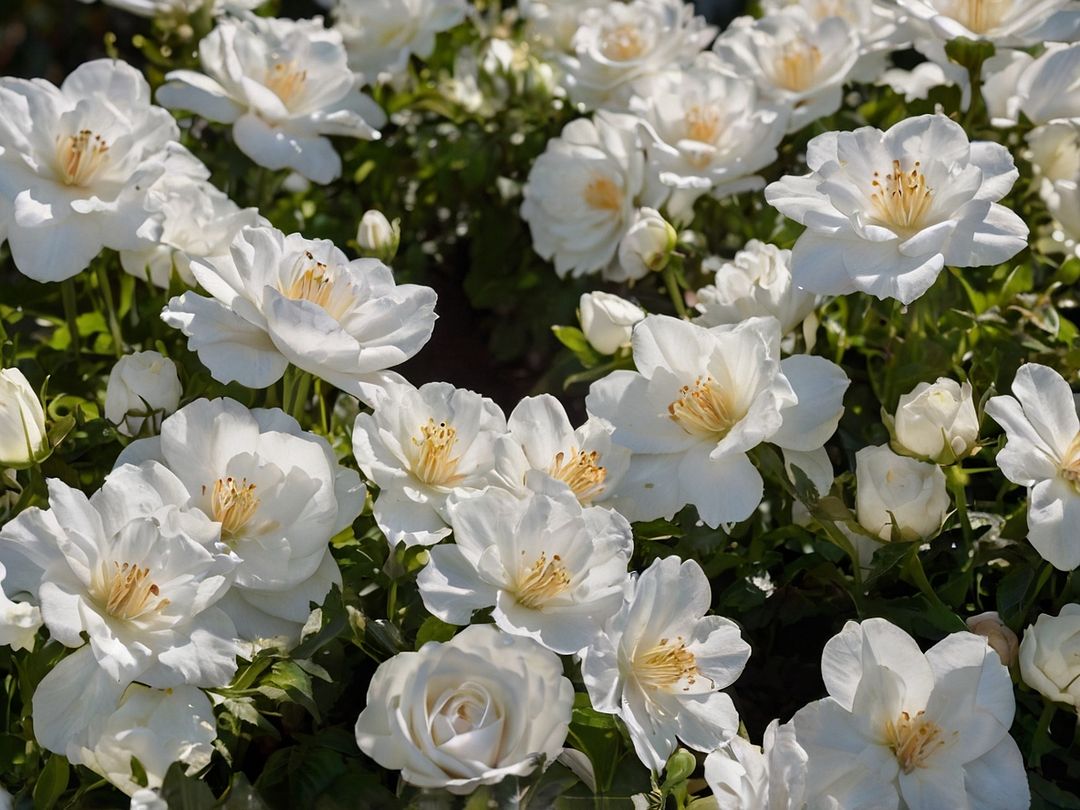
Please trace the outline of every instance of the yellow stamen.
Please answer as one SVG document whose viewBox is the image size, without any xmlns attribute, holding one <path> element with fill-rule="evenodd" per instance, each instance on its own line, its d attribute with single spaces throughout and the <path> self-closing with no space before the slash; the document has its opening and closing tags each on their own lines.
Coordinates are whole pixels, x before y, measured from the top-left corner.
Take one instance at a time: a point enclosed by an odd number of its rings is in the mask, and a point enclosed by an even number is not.
<svg viewBox="0 0 1080 810">
<path fill-rule="evenodd" d="M 945 745 L 947 741 L 941 728 L 924 717 L 924 712 L 920 711 L 912 718 L 908 712 L 902 712 L 897 721 L 887 721 L 885 727 L 885 736 L 887 745 L 894 754 L 903 772 L 909 774 L 918 768 L 926 767 L 929 759 L 933 753 Z"/>
<path fill-rule="evenodd" d="M 600 49 L 604 56 L 613 61 L 628 61 L 636 58 L 642 54 L 646 47 L 646 42 L 637 26 L 630 24 L 624 24 L 604 33 L 600 42 Z"/>
<path fill-rule="evenodd" d="M 570 586 L 570 575 L 561 561 L 560 555 L 556 554 L 548 561 L 546 552 L 542 552 L 532 565 L 520 573 L 515 590 L 517 601 L 526 608 L 535 609 L 565 591 Z"/>
<path fill-rule="evenodd" d="M 307 79 L 307 71 L 300 68 L 294 61 L 275 63 L 266 76 L 265 86 L 277 95 L 282 102 L 287 106 L 303 92 Z"/>
<path fill-rule="evenodd" d="M 103 565 L 101 573 L 101 582 L 98 589 L 100 602 L 104 604 L 104 609 L 113 617 L 125 620 L 135 619 L 149 612 L 161 610 L 169 604 L 169 599 L 160 598 L 159 588 L 150 578 L 150 569 L 127 563 L 112 562 L 111 567 L 107 564 Z"/>
<path fill-rule="evenodd" d="M 434 486 L 451 486 L 462 477 L 456 471 L 461 458 L 453 455 L 453 450 L 457 440 L 456 429 L 444 421 L 437 423 L 430 417 L 428 422 L 420 427 L 420 437 L 412 439 L 413 444 L 419 451 L 413 465 L 413 474 L 423 483 Z"/>
<path fill-rule="evenodd" d="M 652 688 L 669 689 L 684 680 L 688 684 L 681 689 L 686 692 L 694 685 L 699 677 L 705 677 L 699 674 L 694 654 L 688 650 L 684 639 L 680 636 L 674 639 L 662 638 L 659 644 L 635 659 L 634 670 L 639 681 Z"/>
<path fill-rule="evenodd" d="M 721 131 L 721 116 L 719 110 L 712 106 L 703 107 L 699 105 L 694 105 L 687 109 L 685 114 L 686 138 L 692 140 L 711 144 L 715 142 Z"/>
<path fill-rule="evenodd" d="M 623 199 L 620 187 L 609 177 L 597 174 L 593 176 L 585 188 L 584 199 L 589 206 L 595 209 L 617 212 L 622 209 Z"/>
<path fill-rule="evenodd" d="M 279 286 L 281 293 L 292 300 L 306 300 L 319 306 L 336 320 L 340 320 L 357 305 L 357 297 L 353 285 L 346 280 L 338 279 L 335 269 L 320 261 L 316 261 L 312 253 L 306 250 Z"/>
<path fill-rule="evenodd" d="M 570 453 L 558 452 L 548 470 L 549 475 L 567 484 L 581 502 L 587 503 L 598 497 L 604 490 L 607 469 L 597 464 L 600 456 L 597 451 L 581 451 L 571 448 Z"/>
<path fill-rule="evenodd" d="M 710 376 L 697 378 L 692 386 L 683 386 L 680 390 L 680 397 L 668 406 L 669 416 L 688 433 L 697 437 L 721 440 L 743 416 L 726 391 Z"/>
<path fill-rule="evenodd" d="M 900 160 L 894 160 L 892 169 L 882 181 L 880 173 L 875 172 L 871 185 L 873 189 L 871 200 L 876 218 L 882 223 L 904 235 L 920 230 L 933 202 L 933 190 L 928 187 L 925 176 L 920 170 L 921 164 L 918 160 L 910 171 L 904 172 Z"/>
<path fill-rule="evenodd" d="M 819 48 L 801 37 L 797 37 L 784 44 L 781 54 L 774 67 L 774 77 L 777 84 L 791 92 L 802 92 L 813 86 L 822 60 L 822 54 Z"/>
<path fill-rule="evenodd" d="M 101 136 L 85 128 L 76 134 L 57 138 L 57 168 L 65 185 L 84 187 L 88 184 L 108 161 L 109 145 Z"/>
<path fill-rule="evenodd" d="M 261 502 L 256 495 L 256 485 L 243 479 L 238 483 L 232 476 L 215 480 L 211 495 L 211 518 L 221 524 L 222 536 L 232 537 L 241 532 L 255 514 Z"/>
</svg>

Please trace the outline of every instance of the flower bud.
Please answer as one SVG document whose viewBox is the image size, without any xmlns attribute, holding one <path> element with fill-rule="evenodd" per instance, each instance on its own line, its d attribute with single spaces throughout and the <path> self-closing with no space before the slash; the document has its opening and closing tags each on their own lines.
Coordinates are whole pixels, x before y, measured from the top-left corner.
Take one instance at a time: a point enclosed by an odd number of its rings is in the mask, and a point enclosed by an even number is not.
<svg viewBox="0 0 1080 810">
<path fill-rule="evenodd" d="M 400 241 L 400 229 L 398 219 L 392 223 L 379 211 L 372 209 L 364 213 L 358 227 L 357 240 L 365 257 L 377 259 L 388 265 L 396 256 Z"/>
<path fill-rule="evenodd" d="M 105 408 L 105 418 L 116 425 L 119 432 L 130 437 L 137 436 L 144 431 L 148 419 L 150 423 L 150 430 L 156 433 L 160 426 L 162 418 L 172 413 L 177 409 L 181 395 L 181 388 L 175 363 L 155 351 L 143 351 L 121 357 L 111 370 L 106 389 Z"/>
<path fill-rule="evenodd" d="M 856 512 L 859 523 L 870 532 L 887 541 L 893 538 L 894 523 L 902 539 L 908 541 L 929 539 L 939 531 L 950 505 L 945 476 L 940 467 L 896 454 L 886 445 L 864 448 L 856 454 L 856 481 L 857 487 Z"/>
<path fill-rule="evenodd" d="M 0 369 L 0 466 L 19 468 L 29 466 L 41 456 L 46 447 L 45 417 L 41 403 L 22 372 L 15 368 Z"/>
<path fill-rule="evenodd" d="M 1040 615 L 1034 625 L 1028 626 L 1024 633 L 1019 652 L 1021 678 L 1028 685 L 1052 701 L 1080 707 L 1080 605 L 1072 603 L 1064 606 L 1058 616 Z"/>
<path fill-rule="evenodd" d="M 644 311 L 636 305 L 616 295 L 603 292 L 593 292 L 582 295 L 579 304 L 579 316 L 582 330 L 591 346 L 600 353 L 607 355 L 613 354 L 630 342 L 633 326 L 645 317 Z"/>
<path fill-rule="evenodd" d="M 983 636 L 987 639 L 989 645 L 996 653 L 1005 666 L 1012 666 L 1017 660 L 1019 642 L 1015 633 L 1005 625 L 996 611 L 989 611 L 967 618 L 966 623 L 970 632 Z"/>
<path fill-rule="evenodd" d="M 611 279 L 617 281 L 635 280 L 643 278 L 653 271 L 661 271 L 667 266 L 678 239 L 677 231 L 655 210 L 650 208 L 642 208 L 638 213 L 635 221 L 623 237 L 618 246 L 618 267 L 608 274 Z"/>
<path fill-rule="evenodd" d="M 940 463 L 949 463 L 968 456 L 978 441 L 979 427 L 971 386 L 966 381 L 962 385 L 951 379 L 939 378 L 934 384 L 920 383 L 911 392 L 900 397 L 895 418 L 895 434 L 898 448 L 908 453 Z"/>
</svg>

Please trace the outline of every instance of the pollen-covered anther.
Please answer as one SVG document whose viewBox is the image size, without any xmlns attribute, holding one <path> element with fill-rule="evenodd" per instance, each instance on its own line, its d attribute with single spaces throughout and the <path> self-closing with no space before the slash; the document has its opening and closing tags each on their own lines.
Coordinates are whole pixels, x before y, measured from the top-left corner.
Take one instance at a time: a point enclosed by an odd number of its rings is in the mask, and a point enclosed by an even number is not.
<svg viewBox="0 0 1080 810">
<path fill-rule="evenodd" d="M 805 91 L 814 85 L 822 60 L 821 49 L 801 37 L 795 37 L 784 44 L 774 66 L 774 77 L 777 84 L 786 89 L 793 92 Z"/>
<path fill-rule="evenodd" d="M 613 61 L 623 62 L 635 59 L 643 53 L 646 47 L 646 41 L 639 27 L 629 24 L 623 24 L 612 29 L 604 34 L 600 43 L 600 49 L 604 56 Z"/>
<path fill-rule="evenodd" d="M 572 448 L 569 452 L 560 451 L 556 454 L 552 464 L 548 470 L 550 476 L 567 484 L 579 500 L 586 503 L 593 500 L 603 493 L 606 476 L 606 468 L 598 464 L 600 454 L 594 450 L 588 452 Z"/>
<path fill-rule="evenodd" d="M 610 177 L 600 174 L 596 174 L 589 180 L 584 190 L 584 200 L 591 208 L 613 212 L 621 210 L 623 200 L 620 188 Z"/>
<path fill-rule="evenodd" d="M 680 396 L 668 406 L 669 416 L 691 435 L 718 440 L 724 437 L 742 416 L 726 391 L 710 375 L 696 378 L 693 385 L 682 386 L 679 391 Z"/>
<path fill-rule="evenodd" d="M 648 686 L 665 689 L 669 689 L 685 681 L 682 691 L 689 691 L 701 676 L 698 670 L 695 656 L 687 647 L 685 641 L 681 636 L 674 639 L 662 638 L 659 643 L 635 660 L 634 668 L 639 680 Z"/>
<path fill-rule="evenodd" d="M 430 417 L 427 423 L 419 427 L 420 435 L 411 440 L 417 451 L 412 473 L 425 484 L 436 486 L 451 486 L 462 477 L 458 473 L 459 457 L 454 455 L 453 451 L 457 441 L 457 430 L 445 421 L 437 423 Z"/>
<path fill-rule="evenodd" d="M 103 564 L 99 582 L 100 600 L 108 614 L 118 619 L 131 620 L 153 611 L 161 610 L 169 604 L 169 599 L 161 598 L 159 588 L 150 578 L 150 569 L 126 562 L 122 564 L 114 561 L 110 564 Z"/>
<path fill-rule="evenodd" d="M 339 321 L 356 306 L 357 300 L 355 292 L 351 284 L 345 279 L 339 279 L 337 271 L 322 261 L 318 261 L 310 251 L 305 251 L 298 259 L 279 287 L 282 294 L 289 299 L 300 301 L 308 301 L 319 306 L 335 319 Z"/>
<path fill-rule="evenodd" d="M 109 145 L 102 136 L 88 129 L 84 129 L 74 135 L 57 137 L 57 169 L 65 185 L 85 187 L 108 162 Z"/>
<path fill-rule="evenodd" d="M 238 481 L 230 476 L 215 481 L 211 494 L 211 518 L 220 523 L 223 536 L 231 537 L 242 531 L 257 511 L 260 501 L 256 494 L 256 484 L 248 482 L 246 478 Z"/>
<path fill-rule="evenodd" d="M 307 71 L 303 69 L 294 61 L 275 63 L 268 72 L 265 81 L 265 86 L 276 94 L 283 103 L 287 106 L 299 96 L 305 88 L 307 80 Z"/>
<path fill-rule="evenodd" d="M 921 228 L 933 202 L 933 190 L 928 186 L 919 161 L 915 161 L 911 170 L 905 172 L 900 160 L 894 160 L 892 169 L 884 178 L 876 171 L 872 182 L 871 201 L 876 219 L 903 234 L 913 233 Z"/>
<path fill-rule="evenodd" d="M 947 738 L 940 727 L 926 718 L 921 710 L 912 717 L 906 710 L 896 721 L 887 721 L 885 728 L 885 735 L 888 746 L 895 756 L 902 771 L 908 775 L 918 768 L 927 767 L 930 756 L 947 743 Z"/>
<path fill-rule="evenodd" d="M 529 609 L 535 609 L 562 593 L 570 586 L 571 578 L 560 556 L 555 553 L 549 561 L 546 552 L 541 552 L 532 565 L 524 570 L 519 577 L 516 585 L 515 592 L 518 603 Z"/>
</svg>

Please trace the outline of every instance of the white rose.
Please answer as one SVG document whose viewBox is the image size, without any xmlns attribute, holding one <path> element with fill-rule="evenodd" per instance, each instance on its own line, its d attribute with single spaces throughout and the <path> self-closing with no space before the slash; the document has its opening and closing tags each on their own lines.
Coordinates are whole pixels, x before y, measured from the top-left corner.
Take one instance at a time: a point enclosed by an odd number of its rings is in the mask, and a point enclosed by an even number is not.
<svg viewBox="0 0 1080 810">
<path fill-rule="evenodd" d="M 491 625 L 472 625 L 446 643 L 429 642 L 416 652 L 402 652 L 379 666 L 368 688 L 367 705 L 355 723 L 358 748 L 387 769 L 401 770 L 403 780 L 419 787 L 444 788 L 457 795 L 472 793 L 479 785 L 496 783 L 508 776 L 524 776 L 552 762 L 561 750 L 567 734 L 574 696 L 573 686 L 564 676 L 560 659 L 530 639 L 504 634 Z"/>
<path fill-rule="evenodd" d="M 651 272 L 663 270 L 667 265 L 677 242 L 677 234 L 673 227 L 654 209 L 646 207 L 639 210 L 634 222 L 620 241 L 618 248 L 618 263 L 609 270 L 606 277 L 614 281 L 624 281 L 642 279 Z"/>
<path fill-rule="evenodd" d="M 0 467 L 28 467 L 41 453 L 45 446 L 45 426 L 44 413 L 39 399 L 22 372 L 15 368 L 0 369 Z"/>
<path fill-rule="evenodd" d="M 357 241 L 361 248 L 364 256 L 377 259 L 387 264 L 391 262 L 396 255 L 400 241 L 400 231 L 398 222 L 391 223 L 384 214 L 377 210 L 371 209 L 364 213 L 358 226 Z"/>
<path fill-rule="evenodd" d="M 895 433 L 897 442 L 901 449 L 915 455 L 942 463 L 964 458 L 970 453 L 978 440 L 979 426 L 971 385 L 967 382 L 960 384 L 948 378 L 939 378 L 932 384 L 924 382 L 916 386 L 911 392 L 900 397 L 895 417 Z"/>
<path fill-rule="evenodd" d="M 1080 604 L 1071 603 L 1064 606 L 1058 616 L 1040 615 L 1034 625 L 1028 627 L 1024 633 L 1019 652 L 1021 678 L 1025 683 L 1053 701 L 1080 707 Z"/>
<path fill-rule="evenodd" d="M 1010 666 L 1016 662 L 1019 642 L 1016 635 L 1001 619 L 999 614 L 995 611 L 989 611 L 967 618 L 966 623 L 969 631 L 986 638 L 989 645 L 998 655 L 1004 665 Z"/>
<path fill-rule="evenodd" d="M 885 445 L 864 448 L 856 453 L 857 517 L 861 525 L 884 540 L 891 540 L 894 520 L 903 540 L 925 540 L 936 534 L 942 525 L 950 504 L 944 473 L 938 466 L 898 455 Z"/>
<path fill-rule="evenodd" d="M 168 804 L 156 791 L 148 788 L 143 788 L 132 795 L 129 810 L 168 810 Z M 3 810 L 3 805 L 0 803 L 0 810 Z"/>
<path fill-rule="evenodd" d="M 622 347 L 629 345 L 634 325 L 644 319 L 645 313 L 640 307 L 616 295 L 598 291 L 582 295 L 579 304 L 579 316 L 582 330 L 589 343 L 596 351 L 606 355 L 614 354 Z"/>
<path fill-rule="evenodd" d="M 139 435 L 149 419 L 153 433 L 158 431 L 162 418 L 174 412 L 178 407 L 182 391 L 175 364 L 169 359 L 155 351 L 143 351 L 121 357 L 111 370 L 107 385 L 105 401 L 105 416 L 124 435 L 131 437 Z"/>
</svg>

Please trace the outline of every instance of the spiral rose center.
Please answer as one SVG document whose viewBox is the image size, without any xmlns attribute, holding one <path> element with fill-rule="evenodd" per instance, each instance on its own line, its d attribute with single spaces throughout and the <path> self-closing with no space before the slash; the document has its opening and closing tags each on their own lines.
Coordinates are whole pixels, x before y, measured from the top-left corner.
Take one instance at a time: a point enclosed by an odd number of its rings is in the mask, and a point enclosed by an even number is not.
<svg viewBox="0 0 1080 810">
<path fill-rule="evenodd" d="M 920 171 L 921 162 L 916 160 L 911 171 L 903 171 L 900 160 L 894 160 L 892 170 L 883 177 L 875 171 L 871 185 L 871 202 L 875 216 L 881 222 L 902 234 L 914 233 L 922 227 L 933 202 L 933 190 L 927 185 L 926 176 Z"/>
<path fill-rule="evenodd" d="M 116 561 L 102 565 L 97 590 L 97 598 L 108 614 L 118 619 L 127 620 L 135 619 L 148 613 L 161 610 L 169 604 L 169 599 L 161 598 L 159 587 L 150 578 L 150 569 L 126 562 L 122 564 Z"/>
<path fill-rule="evenodd" d="M 86 187 L 109 161 L 109 145 L 102 136 L 88 129 L 84 129 L 73 135 L 58 137 L 56 152 L 56 166 L 63 181 L 67 186 Z"/>
<path fill-rule="evenodd" d="M 517 601 L 526 608 L 535 609 L 561 594 L 569 587 L 571 578 L 559 555 L 555 553 L 549 560 L 545 551 L 540 553 L 532 565 L 520 573 L 515 590 Z"/>
<path fill-rule="evenodd" d="M 729 394 L 711 376 L 697 377 L 693 385 L 684 386 L 679 390 L 680 396 L 668 406 L 669 416 L 690 435 L 719 441 L 726 435 L 742 416 Z"/>
<path fill-rule="evenodd" d="M 276 62 L 266 74 L 265 86 L 277 95 L 283 104 L 287 107 L 303 93 L 307 82 L 307 71 L 299 66 L 296 61 Z"/>
<path fill-rule="evenodd" d="M 819 48 L 801 37 L 797 37 L 784 44 L 774 67 L 774 76 L 778 85 L 792 92 L 803 92 L 814 85 L 819 67 L 822 61 L 822 54 Z"/>
<path fill-rule="evenodd" d="M 558 452 L 548 470 L 550 476 L 567 484 L 581 502 L 589 502 L 603 493 L 606 476 L 606 468 L 598 465 L 600 454 L 595 450 L 588 452 L 571 448 L 570 453 Z"/>
<path fill-rule="evenodd" d="M 638 57 L 646 50 L 646 40 L 638 26 L 627 23 L 618 26 L 606 32 L 603 36 L 600 43 L 600 50 L 605 57 L 613 61 L 628 61 Z"/>
<path fill-rule="evenodd" d="M 230 476 L 215 481 L 210 492 L 210 507 L 212 519 L 221 524 L 222 535 L 228 537 L 235 536 L 245 528 L 256 512 L 261 502 L 260 498 L 256 495 L 256 485 L 245 478 L 238 481 Z"/>
<path fill-rule="evenodd" d="M 919 768 L 927 767 L 928 761 L 933 754 L 947 743 L 941 728 L 924 717 L 924 712 L 920 711 L 913 717 L 907 712 L 902 712 L 897 721 L 887 721 L 885 727 L 885 736 L 888 746 L 895 756 L 903 772 L 909 774 Z"/>
<path fill-rule="evenodd" d="M 458 468 L 460 457 L 454 455 L 453 451 L 457 441 L 457 430 L 445 421 L 437 423 L 430 417 L 427 423 L 419 427 L 420 435 L 411 440 L 417 451 L 413 466 L 413 473 L 423 483 L 433 486 L 449 486 L 459 479 Z"/>
</svg>

